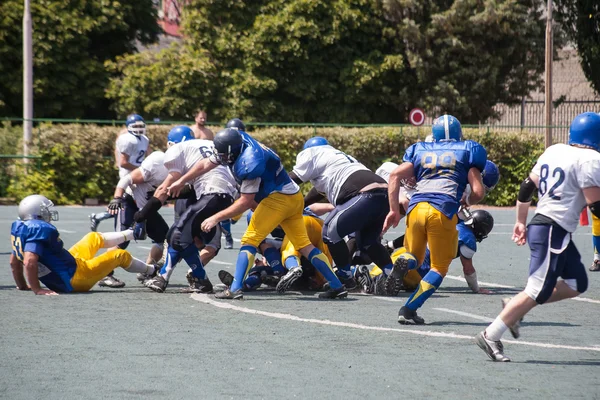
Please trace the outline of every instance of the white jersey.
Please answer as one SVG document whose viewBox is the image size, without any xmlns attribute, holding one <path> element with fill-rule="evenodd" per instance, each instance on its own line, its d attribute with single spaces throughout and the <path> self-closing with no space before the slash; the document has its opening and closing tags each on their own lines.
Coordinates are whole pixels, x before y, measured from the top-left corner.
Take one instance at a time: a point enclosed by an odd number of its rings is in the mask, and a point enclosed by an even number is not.
<svg viewBox="0 0 600 400">
<path fill-rule="evenodd" d="M 117 153 L 126 154 L 129 158 L 129 162 L 137 167 L 141 165 L 148 151 L 149 141 L 148 137 L 144 135 L 136 136 L 129 133 L 124 133 L 117 137 L 116 146 Z M 130 170 L 120 167 L 119 168 L 119 177 L 122 178 L 131 172 Z M 119 160 L 121 154 L 117 154 Z"/>
<path fill-rule="evenodd" d="M 147 201 L 148 192 L 154 191 L 166 178 L 168 174 L 168 172 L 164 164 L 165 153 L 161 151 L 155 151 L 145 158 L 139 168 L 142 174 L 144 181 L 143 183 L 130 185 L 131 187 L 134 199 L 138 208 L 142 208 L 146 205 Z"/>
<path fill-rule="evenodd" d="M 412 196 L 416 190 L 415 186 L 416 182 L 414 179 L 402 179 L 399 195 L 400 201 L 404 197 L 410 200 Z M 389 183 L 390 176 L 394 169 L 398 167 L 398 164 L 391 162 L 385 162 L 376 170 L 376 174 L 381 177 L 387 182 Z"/>
<path fill-rule="evenodd" d="M 193 139 L 175 144 L 166 151 L 164 165 L 169 172 L 177 172 L 183 175 L 189 171 L 198 161 L 210 157 L 213 153 L 213 142 L 209 140 L 199 139 Z M 218 166 L 212 170 L 194 179 L 192 183 L 198 200 L 202 194 L 217 193 L 229 194 L 235 199 L 237 192 L 237 184 L 231 173 L 223 166 Z"/>
<path fill-rule="evenodd" d="M 336 200 L 341 188 L 350 175 L 361 170 L 367 170 L 369 169 L 352 157 L 329 145 L 311 147 L 304 150 L 297 155 L 296 162 L 293 171 L 303 182 L 310 181 L 318 192 L 325 194 L 331 204 L 336 205 Z"/>
<path fill-rule="evenodd" d="M 538 190 L 539 200 L 536 210 L 536 214 L 541 214 L 551 219 L 568 232 L 572 232 L 576 230 L 581 212 L 586 206 L 586 201 L 583 194 L 582 189 L 592 187 L 600 187 L 600 153 L 591 149 L 579 148 L 563 144 L 555 144 L 546 149 L 533 168 L 532 173 L 539 176 Z"/>
</svg>

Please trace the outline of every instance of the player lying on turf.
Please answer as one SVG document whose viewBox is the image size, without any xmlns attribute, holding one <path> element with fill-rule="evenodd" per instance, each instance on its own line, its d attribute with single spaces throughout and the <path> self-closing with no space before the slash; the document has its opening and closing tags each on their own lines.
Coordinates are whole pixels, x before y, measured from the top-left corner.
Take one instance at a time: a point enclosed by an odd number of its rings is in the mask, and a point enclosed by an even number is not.
<svg viewBox="0 0 600 400">
<path fill-rule="evenodd" d="M 457 224 L 458 236 L 458 252 L 456 256 L 461 262 L 465 279 L 470 289 L 475 293 L 490 294 L 490 291 L 479 287 L 476 270 L 475 270 L 472 259 L 477 250 L 477 243 L 483 241 L 489 234 L 493 228 L 494 220 L 490 213 L 484 210 L 477 210 L 472 213 L 472 217 L 468 220 Z M 366 265 L 355 267 L 355 276 L 364 292 L 381 295 L 385 294 L 381 280 L 384 279 L 379 268 L 375 267 L 370 271 Z M 406 274 L 402 278 L 402 289 L 411 291 L 416 289 L 423 277 L 431 270 L 429 249 L 427 248 L 424 261 L 418 268 L 406 271 Z M 402 247 L 395 250 L 391 257 L 395 264 L 400 256 L 406 252 L 406 248 Z"/>
<path fill-rule="evenodd" d="M 300 252 L 327 278 L 332 287 L 327 293 L 321 293 L 320 298 L 339 298 L 347 296 L 347 291 L 334 273 L 326 256 L 311 244 L 303 224 L 302 211 L 304 207 L 304 200 L 299 188 L 290 178 L 283 167 L 279 158 L 272 150 L 258 142 L 245 132 L 229 128 L 217 133 L 214 143 L 217 154 L 211 159 L 201 160 L 187 173 L 168 188 L 176 196 L 188 180 L 203 176 L 219 164 L 229 166 L 237 181 L 241 182 L 240 197 L 233 205 L 202 222 L 202 231 L 209 231 L 220 222 L 253 208 L 254 212 L 249 225 L 241 240 L 241 246 L 236 265 L 234 280 L 230 288 L 216 294 L 216 298 L 229 299 L 243 299 L 242 286 L 248 272 L 254 265 L 254 258 L 259 246 L 275 227 L 280 225 Z"/>
<path fill-rule="evenodd" d="M 89 233 L 67 251 L 64 246 L 57 229 L 50 221 L 58 221 L 58 212 L 52 209 L 53 203 L 42 195 L 30 195 L 20 202 L 18 208 L 19 219 L 12 224 L 11 229 L 12 252 L 10 258 L 10 263 L 17 288 L 21 290 L 31 289 L 36 295 L 55 295 L 59 292 L 67 293 L 88 291 L 109 272 L 119 266 L 131 273 L 153 274 L 156 268 L 132 257 L 127 251 L 120 249 L 111 250 L 97 257 L 94 255 L 102 248 L 111 248 L 125 241 L 139 238 L 138 233 L 130 229 L 121 232 L 101 233 L 93 232 Z M 41 281 L 49 289 L 42 289 L 40 285 Z"/>
<path fill-rule="evenodd" d="M 514 336 L 518 336 L 513 327 L 535 306 L 575 297 L 586 291 L 588 286 L 588 277 L 580 255 L 572 239 L 572 233 L 576 230 L 581 212 L 588 205 L 593 215 L 600 216 L 600 115 L 590 112 L 578 115 L 572 122 L 569 133 L 569 144 L 556 144 L 548 147 L 540 157 L 529 175 L 522 183 L 518 196 L 516 213 L 517 219 L 513 231 L 513 241 L 520 246 L 528 242 L 530 249 L 529 277 L 525 289 L 510 300 L 496 319 L 482 332 L 476 336 L 476 344 L 494 361 L 511 361 L 504 353 L 504 347 L 500 339 L 509 328 Z M 534 216 L 526 228 L 528 210 L 533 196 L 537 190 L 539 200 Z"/>
<path fill-rule="evenodd" d="M 178 262 L 184 259 L 192 271 L 187 274 L 190 290 L 205 293 L 212 293 L 213 287 L 205 272 L 204 265 L 215 256 L 220 246 L 220 230 L 215 226 L 203 233 L 201 223 L 211 216 L 231 205 L 237 193 L 237 184 L 225 167 L 220 166 L 191 181 L 193 190 L 189 198 L 176 200 L 176 221 L 169 231 L 167 238 L 169 244 L 165 264 L 155 277 L 145 282 L 146 287 L 160 293 L 166 290 L 170 276 Z M 134 219 L 145 220 L 157 212 L 168 197 L 167 189 L 169 185 L 185 174 L 200 160 L 206 160 L 213 155 L 213 141 L 194 138 L 191 129 L 186 126 L 179 126 L 172 129 L 168 136 L 169 148 L 165 154 L 164 165 L 168 172 L 167 176 L 146 205 Z M 204 253 L 202 257 L 199 253 L 199 249 Z"/>
</svg>

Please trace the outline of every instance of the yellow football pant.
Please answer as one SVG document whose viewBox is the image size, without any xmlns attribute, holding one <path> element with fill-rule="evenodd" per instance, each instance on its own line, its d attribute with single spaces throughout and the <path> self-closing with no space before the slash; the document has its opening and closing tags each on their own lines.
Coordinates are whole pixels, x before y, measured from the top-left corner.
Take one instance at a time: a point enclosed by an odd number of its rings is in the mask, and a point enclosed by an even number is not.
<svg viewBox="0 0 600 400">
<path fill-rule="evenodd" d="M 261 243 L 279 224 L 285 232 L 286 236 L 296 249 L 300 250 L 312 243 L 309 240 L 303 218 L 304 200 L 300 192 L 292 195 L 288 195 L 274 192 L 261 201 L 256 208 L 252 216 L 248 227 L 241 239 L 241 245 L 250 245 L 258 248 Z"/>
<path fill-rule="evenodd" d="M 415 270 L 409 270 L 405 276 L 403 280 L 403 285 L 406 290 L 412 290 L 416 289 L 422 279 L 419 273 Z M 393 264 L 399 256 L 407 251 L 405 247 L 400 248 L 395 250 L 391 257 Z M 379 267 L 375 265 L 373 269 L 370 272 L 371 277 L 375 277 L 383 273 Z"/>
<path fill-rule="evenodd" d="M 71 284 L 75 292 L 82 292 L 89 291 L 96 283 L 107 275 L 113 270 L 118 267 L 128 267 L 132 261 L 132 256 L 127 251 L 119 249 L 109 251 L 97 257 L 94 257 L 98 250 L 102 248 L 104 244 L 104 240 L 101 234 L 96 232 L 90 232 L 72 247 L 69 249 L 69 253 L 75 258 L 77 264 L 77 268 L 74 275 L 71 279 Z"/>
<path fill-rule="evenodd" d="M 457 254 L 458 240 L 458 232 L 456 228 L 457 222 L 457 216 L 455 215 L 450 219 L 427 202 L 420 202 L 411 210 L 407 217 L 407 225 L 404 243 L 406 250 L 414 255 L 417 259 L 420 265 L 423 263 L 427 247 L 429 245 L 431 264 L 431 269 L 438 272 L 443 278 L 448 271 L 450 264 Z"/>
</svg>

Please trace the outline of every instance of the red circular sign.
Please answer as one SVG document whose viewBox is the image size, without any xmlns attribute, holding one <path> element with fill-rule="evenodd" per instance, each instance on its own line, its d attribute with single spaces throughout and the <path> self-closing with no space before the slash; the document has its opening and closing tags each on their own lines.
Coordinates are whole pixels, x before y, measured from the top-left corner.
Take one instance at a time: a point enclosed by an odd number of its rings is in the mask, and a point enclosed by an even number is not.
<svg viewBox="0 0 600 400">
<path fill-rule="evenodd" d="M 425 121 L 425 114 L 423 110 L 419 108 L 415 108 L 410 111 L 409 116 L 409 120 L 412 125 L 417 126 L 423 125 Z"/>
</svg>

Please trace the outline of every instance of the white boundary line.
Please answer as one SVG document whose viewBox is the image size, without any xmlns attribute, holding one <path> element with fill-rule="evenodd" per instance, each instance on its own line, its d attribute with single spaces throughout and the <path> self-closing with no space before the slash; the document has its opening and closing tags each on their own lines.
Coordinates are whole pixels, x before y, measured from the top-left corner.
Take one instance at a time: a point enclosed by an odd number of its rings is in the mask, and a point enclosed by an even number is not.
<svg viewBox="0 0 600 400">
<path fill-rule="evenodd" d="M 428 331 L 421 330 L 380 327 L 343 322 L 308 318 L 304 318 L 289 314 L 269 312 L 242 307 L 235 305 L 230 302 L 215 301 L 205 294 L 196 293 L 189 296 L 194 300 L 223 309 L 232 310 L 254 315 L 259 315 L 279 319 L 323 325 L 342 327 L 365 330 L 375 331 L 405 333 L 421 336 L 444 338 L 470 340 L 474 340 L 474 336 L 461 335 L 453 333 Z M 592 347 L 561 345 L 546 343 L 517 341 L 513 340 L 504 340 L 505 343 L 510 343 L 536 347 L 600 352 L 600 347 Z"/>
<path fill-rule="evenodd" d="M 444 308 L 434 308 L 432 309 L 436 310 L 459 315 L 486 322 L 493 322 L 492 318 L 485 317 L 470 313 Z"/>
<path fill-rule="evenodd" d="M 213 259 L 208 263 L 212 264 L 212 263 L 216 264 L 225 265 L 233 265 L 233 263 L 225 262 Z"/>
</svg>

